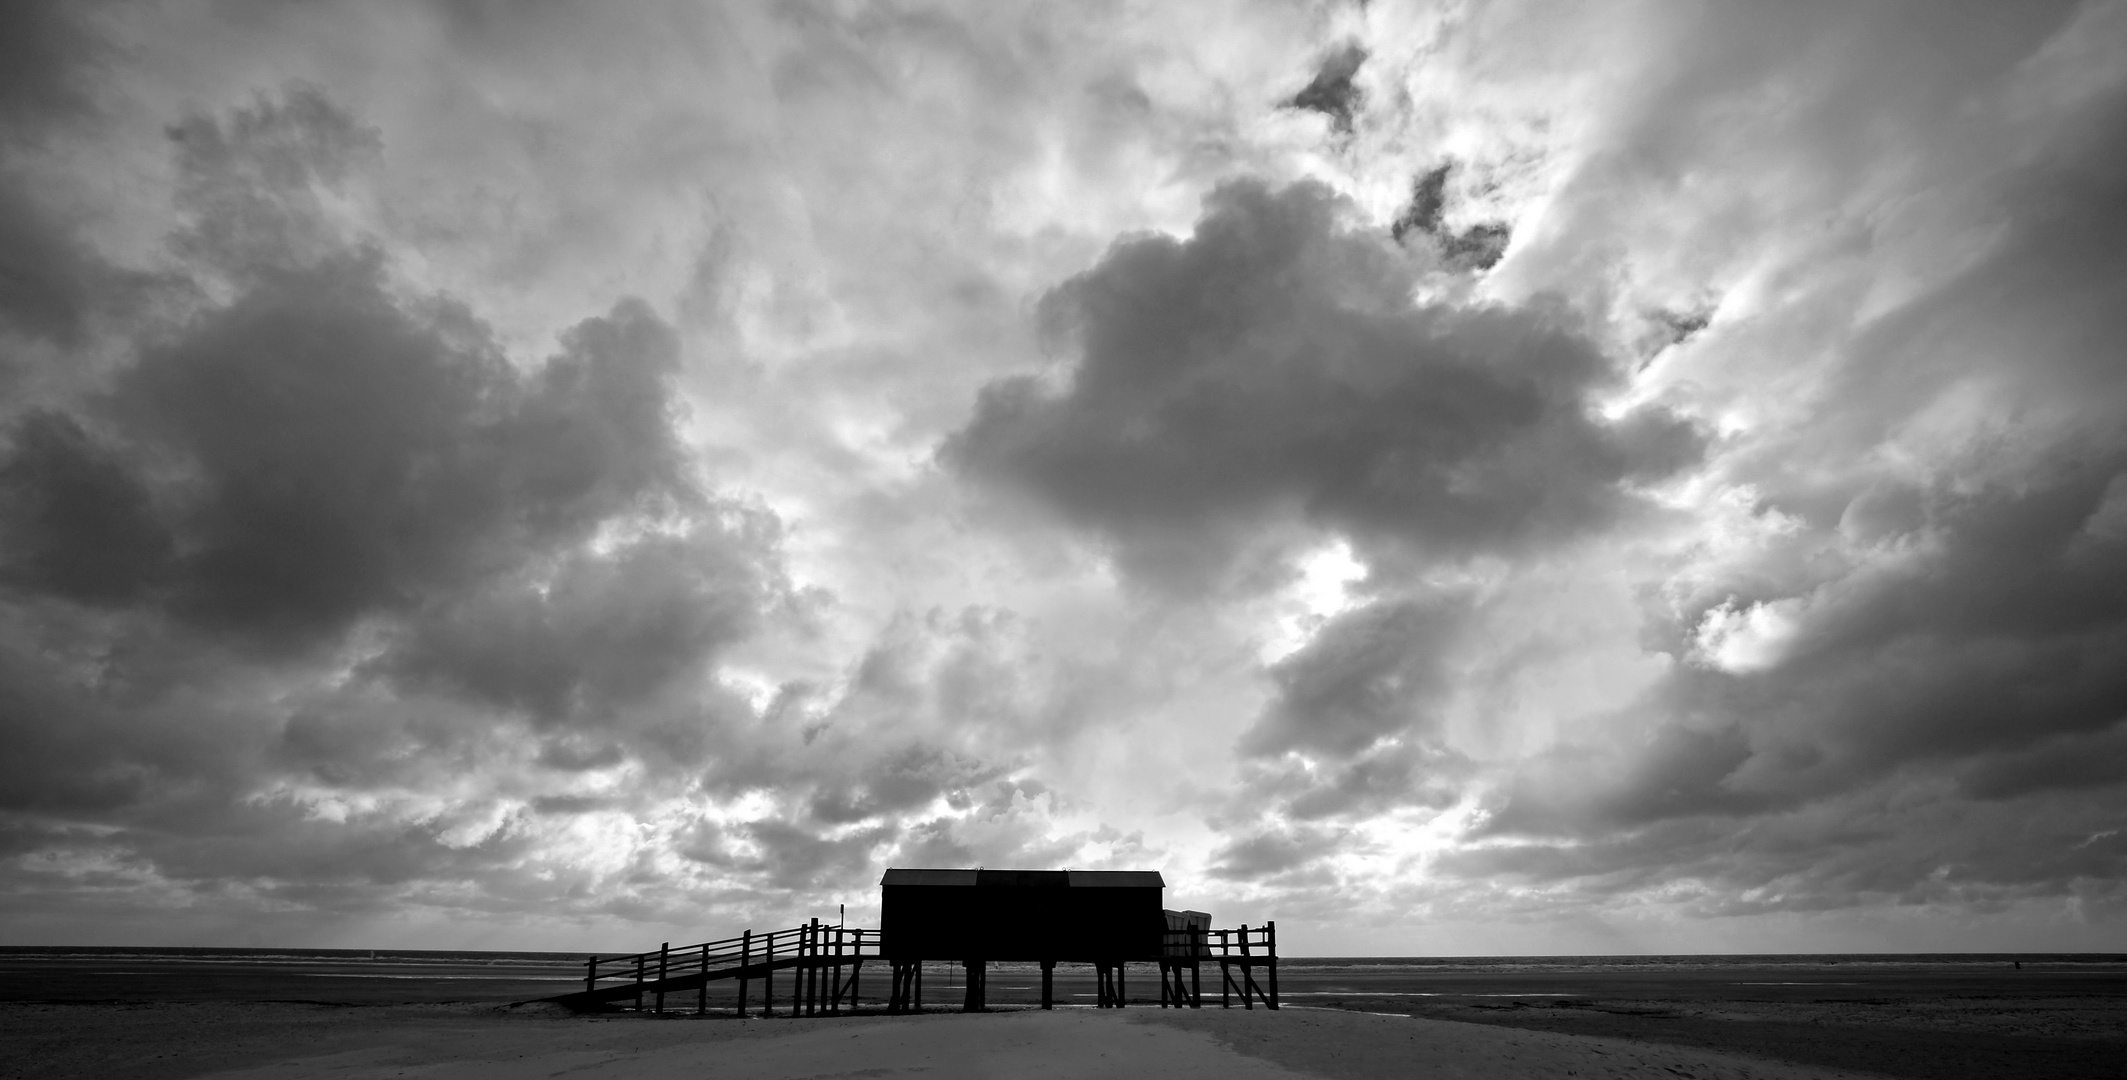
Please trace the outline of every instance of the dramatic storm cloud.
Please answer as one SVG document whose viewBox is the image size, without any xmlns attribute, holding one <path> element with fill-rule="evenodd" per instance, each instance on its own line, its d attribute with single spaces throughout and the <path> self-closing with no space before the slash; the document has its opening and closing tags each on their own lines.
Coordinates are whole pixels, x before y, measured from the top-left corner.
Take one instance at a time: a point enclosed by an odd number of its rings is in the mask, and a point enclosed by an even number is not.
<svg viewBox="0 0 2127 1080">
<path fill-rule="evenodd" d="M 1302 953 L 2117 948 L 2127 937 L 2127 251 L 2127 5 L 1234 4 L 1211 11 L 1007 5 L 12 5 L 0 19 L 0 804 L 0 911 L 11 940 L 630 948 L 871 905 L 885 865 L 1144 867 L 1166 872 L 1173 904 L 1280 924 Z"/>
</svg>

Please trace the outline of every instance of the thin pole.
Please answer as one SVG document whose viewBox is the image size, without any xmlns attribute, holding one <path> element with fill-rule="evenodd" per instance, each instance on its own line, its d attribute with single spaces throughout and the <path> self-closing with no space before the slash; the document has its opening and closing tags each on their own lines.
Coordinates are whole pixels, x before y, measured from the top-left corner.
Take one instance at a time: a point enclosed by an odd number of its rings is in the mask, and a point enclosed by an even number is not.
<svg viewBox="0 0 2127 1080">
<path fill-rule="evenodd" d="M 585 983 L 585 994 L 590 994 L 595 991 L 597 978 L 597 969 L 599 962 L 599 956 L 593 955 L 587 959 L 587 973 Z"/>
<path fill-rule="evenodd" d="M 642 1002 L 644 991 L 644 978 L 646 959 L 646 954 L 637 954 L 636 959 L 634 1008 L 639 1013 L 642 1009 Z"/>
</svg>

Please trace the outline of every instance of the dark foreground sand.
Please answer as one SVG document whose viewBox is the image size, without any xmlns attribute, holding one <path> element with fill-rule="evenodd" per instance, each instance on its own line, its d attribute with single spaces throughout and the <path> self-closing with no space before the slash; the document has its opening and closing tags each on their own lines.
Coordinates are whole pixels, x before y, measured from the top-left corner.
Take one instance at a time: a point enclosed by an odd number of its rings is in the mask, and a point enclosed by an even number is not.
<svg viewBox="0 0 2127 1080">
<path fill-rule="evenodd" d="M 2109 1027 L 2093 1016 L 2061 1022 L 2099 1025 L 2052 1039 L 2089 1050 L 2091 1072 L 2061 1072 L 2041 1062 L 1995 1062 L 1982 1074 L 1865 1071 L 1792 1061 L 1794 1054 L 1756 1054 L 1649 1039 L 1324 1009 L 1178 1012 L 1144 1009 L 737 1021 L 727 1017 L 573 1017 L 547 1006 L 478 1004 L 362 1005 L 220 1002 L 136 1003 L 0 1003 L 0 1077 L 45 1080 L 118 1077 L 157 1080 L 210 1076 L 232 1080 L 331 1080 L 539 1078 L 673 1080 L 718 1077 L 796 1078 L 1159 1077 L 1168 1080 L 1266 1080 L 1309 1076 L 1353 1080 L 1417 1077 L 1682 1077 L 1775 1080 L 1895 1075 L 2120 1076 L 2127 1053 L 2115 1016 Z M 1923 1026 L 1870 1025 L 1893 1054 L 1940 1034 Z"/>
</svg>

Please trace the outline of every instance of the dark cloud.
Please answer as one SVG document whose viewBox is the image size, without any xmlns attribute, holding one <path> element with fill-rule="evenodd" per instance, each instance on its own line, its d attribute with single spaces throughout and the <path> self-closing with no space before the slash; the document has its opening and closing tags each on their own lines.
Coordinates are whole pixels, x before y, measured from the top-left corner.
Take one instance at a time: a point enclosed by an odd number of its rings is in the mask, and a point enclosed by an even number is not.
<svg viewBox="0 0 2127 1080">
<path fill-rule="evenodd" d="M 78 346 L 104 293 L 120 285 L 123 278 L 81 245 L 67 222 L 41 201 L 27 182 L 0 165 L 0 326 L 65 347 Z M 0 378 L 18 374 L 19 361 L 11 355 L 0 359 Z"/>
<path fill-rule="evenodd" d="M 2116 218 L 2127 179 L 2127 147 L 2116 122 L 2126 101 L 2111 89 L 2082 100 L 2047 151 L 2000 173 L 1988 200 L 1996 233 L 1983 254 L 1870 320 L 1831 357 L 1811 409 L 1727 454 L 1720 470 L 1752 493 L 1762 548 L 1684 577 L 1649 612 L 1648 643 L 1679 662 L 1619 716 L 1592 718 L 1589 734 L 1519 766 L 1479 832 L 1516 842 L 1458 854 L 1443 866 L 1480 878 L 1506 872 L 1610 896 L 1651 882 L 1704 881 L 1706 911 L 1827 910 L 1884 902 L 2001 905 L 2023 896 L 2076 897 L 2117 907 L 2127 871 L 2113 823 L 2126 811 L 2127 678 L 2116 658 L 2127 653 L 2127 461 L 2117 422 L 2127 390 L 2111 343 L 2127 333 L 2118 299 L 2127 288 L 2127 260 L 2090 227 Z M 1679 334 L 1697 331 L 1698 319 L 1670 319 Z"/>
<path fill-rule="evenodd" d="M 1284 878 L 1286 884 L 1304 884 L 1293 877 L 1303 876 L 1323 860 L 1337 854 L 1346 841 L 1345 834 L 1306 825 L 1262 830 L 1230 841 L 1213 853 L 1209 874 L 1220 879 L 1256 882 Z"/>
<path fill-rule="evenodd" d="M 1501 259 L 1511 238 L 1511 228 L 1503 222 L 1480 222 L 1456 234 L 1444 222 L 1447 180 L 1455 166 L 1451 161 L 1420 175 L 1414 181 L 1410 201 L 1391 223 L 1391 237 L 1400 242 L 1413 235 L 1430 238 L 1439 248 L 1444 259 L 1449 265 L 1464 269 L 1488 270 Z"/>
<path fill-rule="evenodd" d="M 2103 455 L 2057 463 L 2038 475 L 1966 492 L 1950 487 L 1863 496 L 1874 508 L 1842 516 L 1843 530 L 1885 562 L 1835 576 L 1804 592 L 1745 593 L 1726 610 L 1789 602 L 1792 627 L 1763 669 L 1724 670 L 1715 655 L 1682 663 L 1630 709 L 1645 737 L 1581 740 L 1524 763 L 1479 833 L 1520 838 L 1515 846 L 1458 856 L 1452 865 L 1482 876 L 1510 870 L 1532 880 L 1586 880 L 1606 892 L 1649 879 L 1697 875 L 1710 884 L 1709 905 L 1824 910 L 1876 902 L 1963 902 L 2071 892 L 2127 879 L 2127 857 L 2109 837 L 2127 801 L 2127 775 L 2119 767 L 2127 740 L 2127 678 L 2116 658 L 2127 653 L 2127 536 L 2107 524 L 2107 508 L 2127 458 Z M 1671 625 L 1671 647 L 1684 654 L 1714 608 L 1703 598 Z M 1774 900 L 1743 901 L 1741 890 L 1769 892 Z"/>
<path fill-rule="evenodd" d="M 151 905 L 225 895 L 344 914 L 476 894 L 490 911 L 568 903 L 590 872 L 562 867 L 535 888 L 512 879 L 539 856 L 538 821 L 627 811 L 698 784 L 712 736 L 751 712 L 715 679 L 722 652 L 756 634 L 783 592 L 780 523 L 766 509 L 703 492 L 682 450 L 678 334 L 643 303 L 626 300 L 568 330 L 544 363 L 513 364 L 482 319 L 460 301 L 406 287 L 388 256 L 338 225 L 331 209 L 375 162 L 378 135 L 314 88 L 297 86 L 217 117 L 193 116 L 172 128 L 182 217 L 168 248 L 182 301 L 148 315 L 112 292 L 132 285 L 117 271 L 7 281 L 12 325 L 43 339 L 28 363 L 75 363 L 93 314 L 108 380 L 36 380 L 42 398 L 8 417 L 0 457 L 0 730 L 13 750 L 0 767 L 0 804 L 25 845 L 53 853 L 38 883 L 89 888 L 80 865 L 110 866 Z M 38 203 L 18 200 L 0 228 L 44 238 L 34 256 L 91 265 Z M 643 764 L 631 791 L 599 792 L 596 776 L 631 761 Z M 819 860 L 801 851 L 761 863 L 794 881 Z M 623 886 L 584 905 L 634 903 Z M 93 844 L 67 832 L 67 823 L 96 822 Z"/>
<path fill-rule="evenodd" d="M 891 824 L 862 829 L 840 837 L 827 837 L 782 821 L 757 821 L 749 824 L 743 834 L 754 852 L 739 863 L 775 888 L 796 889 L 848 884 L 871 868 L 875 851 L 893 840 L 897 831 Z"/>
<path fill-rule="evenodd" d="M 769 602 L 773 568 L 757 564 L 772 543 L 749 543 L 746 534 L 705 528 L 686 536 L 649 536 L 606 553 L 573 552 L 556 565 L 501 579 L 415 620 L 411 631 L 379 664 L 400 680 L 435 684 L 552 722 L 613 707 L 657 691 L 684 671 L 713 661 L 719 648 L 749 636 Z"/>
<path fill-rule="evenodd" d="M 1453 689 L 1447 653 L 1468 622 L 1469 604 L 1460 596 L 1378 602 L 1340 615 L 1316 632 L 1305 646 L 1268 669 L 1276 691 L 1272 704 L 1240 741 L 1244 753 L 1263 755 L 1296 750 L 1333 758 L 1352 758 L 1383 737 L 1428 726 L 1429 710 Z"/>
<path fill-rule="evenodd" d="M 1480 773 L 1477 764 L 1464 754 L 1421 732 L 1393 737 L 1364 752 L 1342 758 L 1325 755 L 1320 761 L 1303 762 L 1289 758 L 1263 766 L 1263 772 L 1247 774 L 1249 797 L 1275 799 L 1275 806 L 1294 822 L 1360 818 L 1409 809 L 1444 810 L 1461 800 L 1470 781 Z"/>
<path fill-rule="evenodd" d="M 1635 711 L 1669 719 L 1629 772 L 1603 780 L 1602 795 L 1590 795 L 1567 775 L 1607 776 L 1564 760 L 1532 776 L 1495 826 L 1585 829 L 1691 813 L 1736 813 L 1766 805 L 1789 805 L 1918 764 L 1955 762 L 2001 753 L 2023 754 L 2050 738 L 2096 736 L 2127 718 L 2127 678 L 2110 659 L 2127 647 L 2127 537 L 2090 530 L 2127 458 L 2107 456 L 2064 464 L 2040 477 L 1969 492 L 1942 489 L 1903 497 L 1904 512 L 1874 511 L 1860 538 L 1876 544 L 1905 545 L 1903 557 L 1827 580 L 1796 596 L 1779 588 L 1771 596 L 1709 582 L 1707 594 L 1683 609 L 1669 629 L 1670 648 L 1686 654 L 1720 613 L 1770 604 L 1793 624 L 1766 670 L 1724 670 L 1708 662 L 1681 664 Z M 2062 782 L 2079 786 L 2090 781 L 2070 770 Z M 2040 784 L 2039 776 L 2024 774 L 2018 786 Z"/>
<path fill-rule="evenodd" d="M 77 120 L 95 108 L 95 93 L 92 74 L 109 52 L 109 45 L 96 33 L 92 23 L 104 5 L 63 0 L 21 0 L 0 7 L 0 123 L 18 134 L 40 134 L 45 127 L 55 122 Z"/>
<path fill-rule="evenodd" d="M 672 367 L 671 333 L 637 305 L 582 325 L 530 386 L 523 385 L 471 315 L 447 303 L 404 308 L 388 292 L 374 258 L 349 258 L 270 277 L 230 306 L 206 314 L 170 345 L 153 350 L 119 382 L 115 405 L 137 439 L 182 474 L 172 479 L 171 527 L 182 531 L 189 552 L 172 583 L 175 611 L 190 622 L 293 646 L 333 634 L 367 611 L 412 609 L 431 593 L 466 586 L 656 495 L 679 492 L 669 400 L 660 386 Z"/>
<path fill-rule="evenodd" d="M 1348 533 L 1366 544 L 1449 558 L 1526 549 L 1614 521 L 1634 503 L 1631 485 L 1665 476 L 1697 457 L 1701 440 L 1691 427 L 1657 408 L 1641 409 L 1611 424 L 1593 415 L 1588 399 L 1614 377 L 1606 361 L 1563 311 L 1549 307 L 1413 306 L 1407 298 L 1410 270 L 1391 247 L 1342 227 L 1346 204 L 1321 186 L 1305 182 L 1280 190 L 1242 181 L 1216 190 L 1191 238 L 1141 237 L 1118 243 L 1098 265 L 1045 297 L 1043 316 L 1078 342 L 1081 358 L 1060 389 L 1030 376 L 995 381 L 981 393 L 973 419 L 944 446 L 944 458 L 972 475 L 1024 492 L 1114 541 L 1121 565 L 1139 579 L 1186 590 L 1214 583 L 1269 526 L 1289 516 Z"/>
<path fill-rule="evenodd" d="M 831 824 L 841 824 L 923 807 L 942 795 L 951 801 L 967 801 L 974 788 L 999 778 L 1005 770 L 938 747 L 915 745 L 863 762 L 862 777 L 825 787 L 814 795 L 809 808 L 814 819 Z"/>
<path fill-rule="evenodd" d="M 128 462 L 89 435 L 72 415 L 42 409 L 24 416 L 14 427 L 12 444 L 0 458 L 0 584 L 26 592 L 48 594 L 90 604 L 125 604 L 136 600 L 169 575 L 175 554 L 174 543 L 151 502 L 150 491 Z"/>
<path fill-rule="evenodd" d="M 344 243 L 322 205 L 323 195 L 343 188 L 352 173 L 381 152 L 382 136 L 331 101 L 319 88 L 298 83 L 273 96 L 260 95 L 249 108 L 236 109 L 226 119 L 195 113 L 168 130 L 176 151 L 179 180 L 174 202 L 191 219 L 173 238 L 173 247 L 198 266 L 214 268 L 243 282 L 320 261 Z"/>
<path fill-rule="evenodd" d="M 1325 57 L 1316 74 L 1302 90 L 1282 104 L 1286 107 L 1318 112 L 1329 118 L 1332 131 L 1352 133 L 1354 114 L 1364 106 L 1364 91 L 1353 81 L 1370 54 L 1360 45 L 1353 41 Z"/>
<path fill-rule="evenodd" d="M 7 472 L 15 522 L 10 579 L 20 588 L 106 602 L 156 592 L 179 619 L 285 648 L 327 639 L 367 612 L 414 610 L 434 595 L 474 585 L 618 514 L 693 497 L 680 472 L 672 378 L 678 349 L 671 330 L 640 304 L 626 303 L 568 333 L 563 351 L 526 380 L 511 367 L 476 316 L 444 298 L 405 298 L 393 290 L 381 255 L 339 245 L 317 210 L 318 190 L 344 181 L 352 157 L 375 137 L 312 89 L 298 88 L 220 121 L 197 117 L 178 127 L 189 225 L 178 248 L 242 286 L 231 302 L 203 309 L 175 333 L 149 343 L 97 408 L 114 440 L 94 440 L 64 414 L 38 413 L 19 421 Z"/>
</svg>

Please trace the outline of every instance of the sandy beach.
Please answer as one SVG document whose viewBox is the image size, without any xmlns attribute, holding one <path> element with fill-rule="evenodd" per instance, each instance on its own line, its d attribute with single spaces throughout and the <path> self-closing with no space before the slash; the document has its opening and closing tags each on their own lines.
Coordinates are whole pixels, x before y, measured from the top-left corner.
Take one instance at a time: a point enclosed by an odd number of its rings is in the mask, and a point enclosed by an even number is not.
<svg viewBox="0 0 2127 1080">
<path fill-rule="evenodd" d="M 0 1076 L 42 1080 L 121 1076 L 150 1080 L 366 1080 L 403 1077 L 461 1080 L 550 1077 L 674 1080 L 726 1076 L 781 1080 L 834 1077 L 1033 1078 L 1156 1076 L 1185 1080 L 1273 1080 L 1298 1077 L 1375 1080 L 1393 1077 L 1676 1077 L 1794 1080 L 1869 1075 L 1705 1050 L 1618 1039 L 1329 1010 L 1163 1012 L 1077 1009 L 962 1015 L 759 1020 L 565 1016 L 542 1007 L 446 1006 L 335 1007 L 295 1004 L 191 1003 L 166 1005 L 10 1004 L 0 1010 Z"/>
<path fill-rule="evenodd" d="M 682 994 L 663 1015 L 625 1011 L 582 1016 L 539 1000 L 568 985 L 575 957 L 495 954 L 311 955 L 295 953 L 20 950 L 0 955 L 0 1080 L 432 1077 L 935 1077 L 1160 1075 L 1182 1077 L 1875 1077 L 1893 1080 L 1976 1080 L 2028 1076 L 2065 1080 L 2118 1080 L 2127 1052 L 2127 972 L 2117 958 L 1831 957 L 1567 958 L 1494 960 L 1298 959 L 1285 971 L 1286 1008 L 1172 1010 L 1135 996 L 1128 1010 L 1027 1009 L 1025 972 L 1001 964 L 992 986 L 1006 1002 L 978 1016 L 949 1011 L 951 972 L 939 970 L 932 1011 L 920 1016 L 884 1016 L 878 978 L 854 1015 L 793 1019 L 781 995 L 773 1017 L 736 1018 L 728 985 L 702 1003 Z M 1090 999 L 1088 971 L 1058 969 L 1061 1001 Z M 1133 980 L 1137 996 L 1157 983 Z"/>
</svg>

